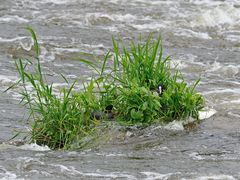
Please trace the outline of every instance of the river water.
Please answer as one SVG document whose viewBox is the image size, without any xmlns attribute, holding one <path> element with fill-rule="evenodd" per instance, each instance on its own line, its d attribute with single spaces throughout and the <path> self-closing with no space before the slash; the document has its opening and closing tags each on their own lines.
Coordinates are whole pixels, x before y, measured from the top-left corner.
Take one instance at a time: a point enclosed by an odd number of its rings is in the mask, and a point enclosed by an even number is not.
<svg viewBox="0 0 240 180">
<path fill-rule="evenodd" d="M 209 179 L 226 180 L 240 179 L 240 45 L 240 0 L 93 0 L 43 0 L 39 1 L 29 0 L 0 0 L 0 134 L 0 179 L 134 179 L 198 179 L 205 180 Z M 7 141 L 13 136 L 17 130 L 29 128 L 26 123 L 27 110 L 18 103 L 19 97 L 16 89 L 3 94 L 2 91 L 19 79 L 14 64 L 14 58 L 25 57 L 32 46 L 29 34 L 25 29 L 30 24 L 36 32 L 41 46 L 41 58 L 46 76 L 55 83 L 55 87 L 64 85 L 58 74 L 62 73 L 70 79 L 83 79 L 89 77 L 90 73 L 81 63 L 72 59 L 84 53 L 89 53 L 101 57 L 111 48 L 111 36 L 120 36 L 125 40 L 134 40 L 140 33 L 144 36 L 151 32 L 162 35 L 163 42 L 166 55 L 171 55 L 173 65 L 177 64 L 190 84 L 201 76 L 201 82 L 197 89 L 205 96 L 208 107 L 215 109 L 217 113 L 210 118 L 203 120 L 198 127 L 192 130 L 165 130 L 159 127 L 150 127 L 142 130 L 136 129 L 122 130 L 117 126 L 109 131 L 110 140 L 96 146 L 77 151 L 52 151 L 45 147 L 40 147 L 34 144 L 16 145 Z"/>
</svg>

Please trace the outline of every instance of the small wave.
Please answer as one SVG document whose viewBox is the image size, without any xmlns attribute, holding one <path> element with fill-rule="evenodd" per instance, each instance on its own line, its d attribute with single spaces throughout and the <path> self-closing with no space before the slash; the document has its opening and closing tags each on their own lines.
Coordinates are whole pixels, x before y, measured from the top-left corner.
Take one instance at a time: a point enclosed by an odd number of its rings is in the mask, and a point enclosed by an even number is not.
<svg viewBox="0 0 240 180">
<path fill-rule="evenodd" d="M 21 40 L 26 38 L 27 37 L 23 37 L 9 38 L 4 38 L 0 37 L 0 42 L 13 42 Z"/>
<path fill-rule="evenodd" d="M 133 180 L 138 179 L 133 176 L 124 172 L 102 172 L 99 170 L 98 170 L 95 172 L 84 172 L 78 171 L 75 167 L 71 166 L 66 166 L 59 164 L 50 164 L 49 166 L 57 168 L 61 171 L 60 172 L 70 175 L 79 175 L 85 177 L 105 178 L 114 178 L 114 179 L 118 178 L 122 178 L 133 179 Z"/>
<path fill-rule="evenodd" d="M 52 3 L 58 5 L 63 5 L 73 3 L 77 1 L 75 0 L 44 0 L 37 2 L 41 4 L 45 4 Z"/>
<path fill-rule="evenodd" d="M 26 38 L 26 41 L 22 40 L 19 42 L 22 49 L 28 51 L 29 51 L 33 48 L 34 44 L 33 40 L 29 40 L 29 38 Z"/>
<path fill-rule="evenodd" d="M 0 166 L 0 179 L 3 180 L 23 180 L 23 178 L 18 178 L 16 174 L 12 172 L 6 170 L 4 167 Z"/>
<path fill-rule="evenodd" d="M 127 155 L 126 154 L 112 153 L 104 152 L 100 152 L 102 153 L 97 153 L 95 154 L 99 156 L 110 157 L 126 157 Z"/>
<path fill-rule="evenodd" d="M 211 27 L 220 26 L 225 24 L 230 25 L 234 25 L 239 23 L 240 21 L 240 10 L 234 7 L 232 6 L 234 5 L 225 5 L 223 6 L 218 6 L 212 9 L 205 11 L 207 10 L 202 10 L 202 12 L 197 16 L 195 18 L 191 23 L 191 26 L 196 27 L 202 26 L 205 27 Z"/>
<path fill-rule="evenodd" d="M 47 146 L 40 146 L 35 143 L 30 143 L 32 144 L 25 144 L 21 146 L 19 146 L 19 149 L 25 150 L 38 151 L 48 151 L 51 149 Z"/>
<path fill-rule="evenodd" d="M 228 111 L 228 115 L 235 117 L 239 119 L 240 118 L 240 114 L 236 113 L 230 111 L 229 113 Z"/>
<path fill-rule="evenodd" d="M 124 14 L 126 15 L 118 14 L 111 14 L 95 13 L 89 13 L 85 15 L 85 20 L 88 25 L 102 24 L 110 23 L 118 21 L 120 22 L 129 23 L 134 22 L 137 18 L 137 17 L 131 14 Z"/>
<path fill-rule="evenodd" d="M 205 71 L 208 72 L 221 75 L 221 76 L 229 78 L 232 77 L 236 76 L 240 71 L 240 66 L 232 64 L 223 64 L 219 62 L 215 61 L 214 63 L 209 65 L 207 70 Z"/>
<path fill-rule="evenodd" d="M 24 142 L 20 140 L 21 141 L 17 141 L 3 142 L 0 146 L 1 151 L 3 149 L 12 149 L 10 148 L 17 149 L 25 150 L 34 151 L 50 151 L 50 148 L 49 147 L 45 145 L 46 146 L 40 146 L 35 143 L 28 144 L 24 144 Z M 21 158 L 23 157 L 18 157 Z"/>
<path fill-rule="evenodd" d="M 230 175 L 210 175 L 208 176 L 200 176 L 196 178 L 192 179 L 195 180 L 210 180 L 208 179 L 215 180 L 237 180 L 237 179 Z"/>
<path fill-rule="evenodd" d="M 0 18 L 0 22 L 7 22 L 22 23 L 27 23 L 30 21 L 26 19 L 16 15 L 6 15 L 1 17 Z"/>
<path fill-rule="evenodd" d="M 164 24 L 162 24 L 154 22 L 155 23 L 143 24 L 135 24 L 131 25 L 132 27 L 138 30 L 159 30 L 164 28 L 167 26 Z"/>
<path fill-rule="evenodd" d="M 178 29 L 180 30 L 175 30 L 174 34 L 177 36 L 181 36 L 188 37 L 192 38 L 193 37 L 201 39 L 212 39 L 207 32 L 196 32 L 192 30 L 188 29 Z"/>
<path fill-rule="evenodd" d="M 172 178 L 170 177 L 177 174 L 181 174 L 179 173 L 172 173 L 164 174 L 153 172 L 140 172 L 140 173 L 145 175 L 146 176 L 145 180 L 166 180 L 170 178 Z"/>
<path fill-rule="evenodd" d="M 192 3 L 196 5 L 205 5 L 209 7 L 210 6 L 217 6 L 222 4 L 222 1 L 218 1 L 206 0 L 190 0 L 190 3 Z"/>
<path fill-rule="evenodd" d="M 194 152 L 190 154 L 189 153 L 189 157 L 193 159 L 194 160 L 204 160 L 204 158 L 200 155 L 198 154 L 200 153 Z"/>
<path fill-rule="evenodd" d="M 235 89 L 229 89 L 223 88 L 225 89 L 219 88 L 214 88 L 213 90 L 209 90 L 209 91 L 202 93 L 205 95 L 216 94 L 220 94 L 222 97 L 222 94 L 226 93 L 227 95 L 227 93 L 234 94 L 240 94 L 240 89 L 239 88 Z"/>
<path fill-rule="evenodd" d="M 5 87 L 8 86 L 12 85 L 12 84 L 16 83 L 16 82 L 18 78 L 19 77 L 13 76 L 1 75 L 0 73 L 0 84 L 1 86 L 5 86 L 3 89 L 7 89 Z M 3 88 L 0 88 L 1 89 Z"/>
</svg>

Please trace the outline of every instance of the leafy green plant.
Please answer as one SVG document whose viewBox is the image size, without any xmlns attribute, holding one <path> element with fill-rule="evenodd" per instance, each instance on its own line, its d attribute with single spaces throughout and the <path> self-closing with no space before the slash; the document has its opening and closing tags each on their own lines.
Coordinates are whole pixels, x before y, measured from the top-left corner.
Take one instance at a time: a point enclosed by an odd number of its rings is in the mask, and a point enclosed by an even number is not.
<svg viewBox="0 0 240 180">
<path fill-rule="evenodd" d="M 192 117 L 196 119 L 198 119 L 198 114 L 200 110 L 204 107 L 204 100 L 202 95 L 195 92 L 195 90 L 194 90 L 196 86 L 199 82 L 199 80 L 195 82 L 194 86 L 190 87 L 187 86 L 186 82 L 182 81 L 181 82 L 177 82 L 175 78 L 173 78 L 172 83 L 169 84 L 167 89 L 164 92 L 160 100 L 160 103 L 162 106 L 160 113 L 160 116 L 164 121 L 169 122 L 173 120 L 173 119 L 178 120 L 184 120 L 188 118 L 188 117 Z"/>
<path fill-rule="evenodd" d="M 195 92 L 195 88 L 199 82 L 199 79 L 192 87 L 187 85 L 180 72 L 175 69 L 170 67 L 170 57 L 163 58 L 163 50 L 160 37 L 159 36 L 155 42 L 152 38 L 151 34 L 145 42 L 136 43 L 132 42 L 130 45 L 130 50 L 122 44 L 121 48 L 114 38 L 112 39 L 114 48 L 113 55 L 113 67 L 106 67 L 107 61 L 111 59 L 106 57 L 102 67 L 100 76 L 107 83 L 102 87 L 107 87 L 101 96 L 105 96 L 105 101 L 112 103 L 116 110 L 116 118 L 129 123 L 135 124 L 137 123 L 148 124 L 159 121 L 168 122 L 174 120 L 183 120 L 191 116 L 197 119 L 198 117 L 198 111 L 202 109 L 204 105 L 203 96 Z M 171 74 L 172 71 L 176 71 L 174 75 Z M 109 73 L 104 73 L 105 70 Z"/>
<path fill-rule="evenodd" d="M 138 124 L 147 123 L 149 124 L 155 121 L 156 121 L 159 116 L 159 111 L 161 107 L 160 101 L 160 97 L 158 93 L 150 91 L 149 89 L 143 86 L 140 87 L 136 85 L 126 88 L 120 88 L 120 92 L 118 97 L 115 102 L 115 106 L 119 114 L 117 115 L 124 121 L 129 121 L 130 124 Z"/>
</svg>

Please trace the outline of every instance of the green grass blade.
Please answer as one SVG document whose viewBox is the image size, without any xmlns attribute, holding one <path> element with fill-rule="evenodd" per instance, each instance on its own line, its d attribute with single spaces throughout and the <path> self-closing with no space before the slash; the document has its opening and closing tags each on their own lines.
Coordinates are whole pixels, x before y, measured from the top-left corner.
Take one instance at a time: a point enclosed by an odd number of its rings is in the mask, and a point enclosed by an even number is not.
<svg viewBox="0 0 240 180">
<path fill-rule="evenodd" d="M 28 28 L 27 26 L 27 30 L 31 33 L 32 38 L 34 42 L 34 47 L 36 55 L 36 58 L 39 58 L 40 53 L 40 49 L 36 35 L 33 29 L 29 26 Z"/>
<path fill-rule="evenodd" d="M 108 60 L 111 55 L 110 56 L 110 52 L 109 50 L 105 57 L 102 65 L 101 70 L 100 76 L 102 76 L 104 72 L 106 65 L 106 64 Z"/>
</svg>

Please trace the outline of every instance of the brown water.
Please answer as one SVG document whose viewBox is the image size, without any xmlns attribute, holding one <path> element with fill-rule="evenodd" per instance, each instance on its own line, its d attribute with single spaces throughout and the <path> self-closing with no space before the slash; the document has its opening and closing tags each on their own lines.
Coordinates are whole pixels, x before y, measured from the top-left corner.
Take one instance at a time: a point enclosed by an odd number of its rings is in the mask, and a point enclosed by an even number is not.
<svg viewBox="0 0 240 180">
<path fill-rule="evenodd" d="M 201 76 L 201 82 L 197 89 L 205 96 L 208 107 L 215 109 L 217 113 L 212 117 L 203 121 L 196 129 L 189 131 L 183 131 L 165 130 L 159 127 L 151 127 L 142 130 L 136 129 L 123 130 L 115 124 L 109 131 L 113 139 L 104 145 L 97 145 L 93 148 L 76 151 L 42 151 L 48 148 L 35 147 L 34 144 L 21 146 L 9 145 L 6 141 L 13 136 L 15 130 L 28 128 L 25 122 L 27 114 L 27 110 L 18 104 L 19 96 L 16 89 L 7 93 L 0 93 L 0 141 L 4 142 L 0 146 L 0 179 L 7 179 L 102 179 L 221 179 L 240 179 L 240 63 L 240 4 L 238 0 L 161 0 L 68 0 L 44 0 L 40 1 L 26 0 L 14 0 L 10 1 L 0 0 L 0 90 L 2 91 L 17 80 L 18 76 L 14 64 L 14 58 L 28 55 L 32 45 L 30 37 L 25 29 L 29 24 L 34 28 L 38 36 L 42 52 L 41 59 L 48 78 L 54 82 L 56 86 L 65 86 L 59 77 L 59 73 L 63 73 L 70 79 L 78 79 L 87 78 L 90 73 L 80 62 L 70 60 L 82 53 L 89 53 L 102 57 L 111 46 L 111 36 L 120 36 L 126 40 L 136 39 L 139 34 L 147 35 L 150 31 L 162 35 L 165 53 L 172 56 L 173 61 L 184 74 L 190 84 Z"/>
</svg>

